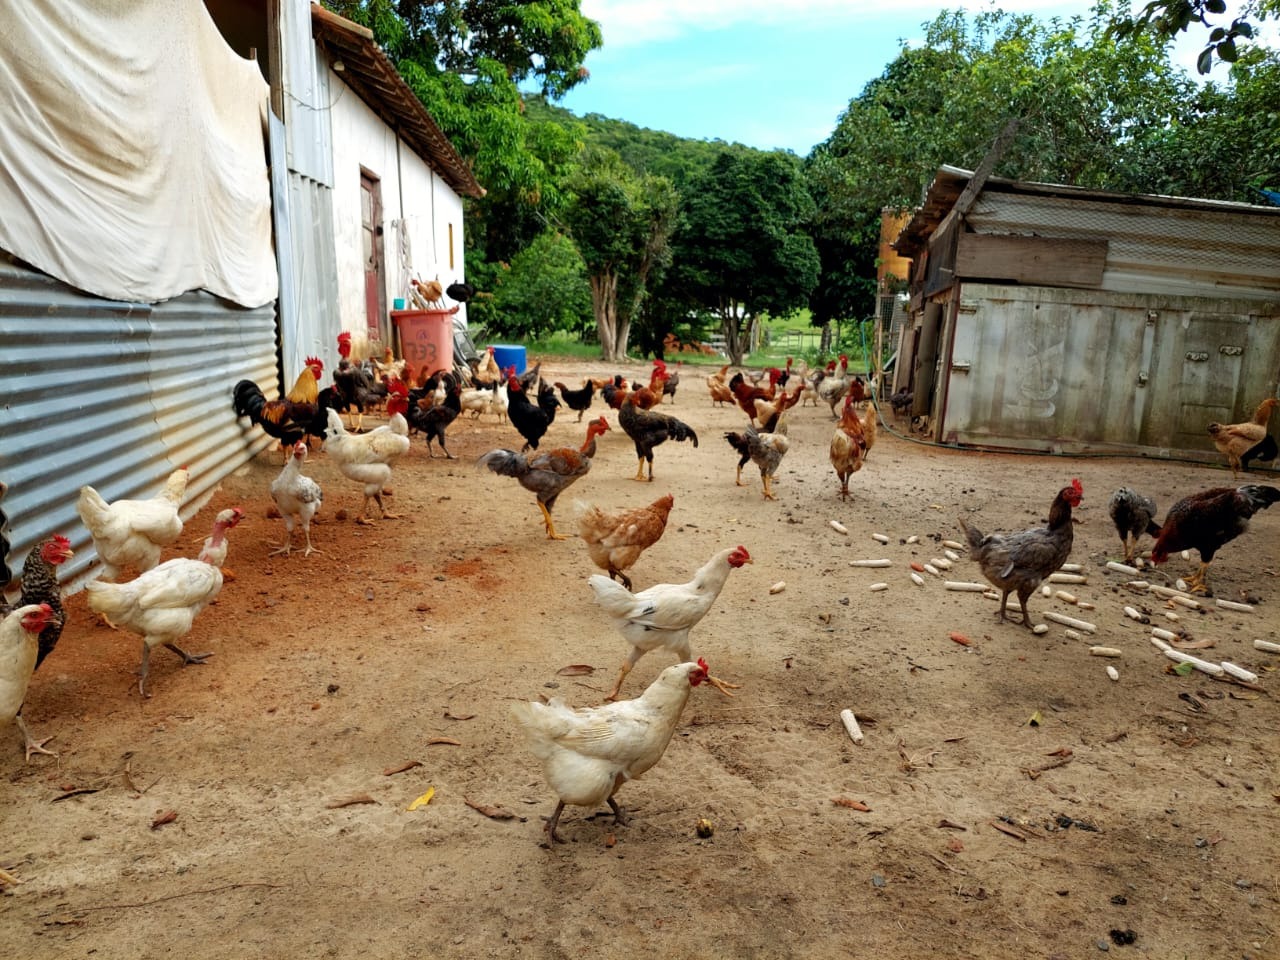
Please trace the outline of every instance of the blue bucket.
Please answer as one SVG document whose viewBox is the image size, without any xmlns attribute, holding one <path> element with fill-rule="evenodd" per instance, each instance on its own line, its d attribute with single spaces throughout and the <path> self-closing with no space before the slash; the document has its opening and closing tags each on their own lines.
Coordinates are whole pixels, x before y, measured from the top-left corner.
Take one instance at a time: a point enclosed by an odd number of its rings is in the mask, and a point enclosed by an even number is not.
<svg viewBox="0 0 1280 960">
<path fill-rule="evenodd" d="M 515 368 L 517 375 L 524 373 L 526 369 L 526 350 L 524 346 L 516 345 L 504 345 L 492 344 L 494 360 L 503 371 L 511 367 Z"/>
</svg>

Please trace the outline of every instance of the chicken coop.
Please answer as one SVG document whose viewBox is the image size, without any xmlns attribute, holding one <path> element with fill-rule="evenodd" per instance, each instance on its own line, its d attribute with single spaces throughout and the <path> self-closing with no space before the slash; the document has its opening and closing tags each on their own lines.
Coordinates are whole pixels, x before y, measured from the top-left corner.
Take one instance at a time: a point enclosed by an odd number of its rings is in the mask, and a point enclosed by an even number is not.
<svg viewBox="0 0 1280 960">
<path fill-rule="evenodd" d="M 931 439 L 953 445 L 1069 453 L 1097 452 L 1216 461 L 1218 455 L 1206 432 L 1207 423 L 1247 421 L 1262 398 L 1276 394 L 1280 372 L 1280 208 L 1188 198 L 1132 195 L 990 177 L 970 188 L 971 172 L 943 166 L 893 246 L 911 261 L 909 316 L 901 331 L 892 390 L 911 389 L 915 425 Z"/>
</svg>

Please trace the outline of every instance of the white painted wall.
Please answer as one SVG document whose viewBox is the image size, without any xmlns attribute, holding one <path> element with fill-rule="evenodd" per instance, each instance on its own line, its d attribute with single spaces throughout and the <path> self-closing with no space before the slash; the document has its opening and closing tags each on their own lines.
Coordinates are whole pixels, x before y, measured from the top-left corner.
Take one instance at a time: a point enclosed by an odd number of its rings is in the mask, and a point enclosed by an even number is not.
<svg viewBox="0 0 1280 960">
<path fill-rule="evenodd" d="M 341 74 L 330 72 L 334 180 L 333 197 L 339 312 L 342 329 L 353 332 L 353 350 L 358 357 L 367 355 L 361 215 L 361 167 L 379 177 L 382 197 L 387 306 L 392 307 L 395 297 L 408 299 L 407 288 L 410 277 L 428 280 L 438 278 L 443 286 L 464 278 L 463 251 L 463 200 L 417 155 L 342 81 Z M 457 315 L 465 320 L 465 305 Z"/>
</svg>

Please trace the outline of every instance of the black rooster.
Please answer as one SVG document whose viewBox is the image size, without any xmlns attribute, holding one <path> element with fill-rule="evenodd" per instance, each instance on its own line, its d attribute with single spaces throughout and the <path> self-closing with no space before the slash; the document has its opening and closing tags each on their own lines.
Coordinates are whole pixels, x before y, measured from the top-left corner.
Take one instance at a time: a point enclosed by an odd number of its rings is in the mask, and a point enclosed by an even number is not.
<svg viewBox="0 0 1280 960">
<path fill-rule="evenodd" d="M 524 386 L 516 376 L 511 376 L 508 381 L 509 401 L 508 415 L 511 422 L 526 441 L 521 452 L 538 448 L 539 442 L 555 418 L 556 410 L 562 404 L 556 399 L 554 388 L 544 382 L 538 390 L 536 406 L 529 398 Z"/>
<path fill-rule="evenodd" d="M 461 382 L 453 372 L 447 372 L 441 375 L 445 396 L 443 402 L 424 407 L 419 403 L 429 391 L 425 388 L 409 392 L 410 405 L 406 419 L 411 427 L 422 432 L 426 439 L 429 457 L 434 458 L 432 441 L 438 441 L 447 459 L 457 459 L 447 449 L 445 442 L 447 428 L 461 412 Z"/>
<path fill-rule="evenodd" d="M 559 390 L 565 405 L 579 413 L 577 422 L 581 422 L 584 414 L 590 407 L 595 393 L 594 383 L 590 378 L 586 378 L 582 387 L 577 389 L 572 389 L 560 382 L 555 382 L 553 386 Z"/>
<path fill-rule="evenodd" d="M 669 439 L 677 441 L 691 440 L 695 448 L 699 445 L 696 433 L 686 424 L 672 416 L 636 407 L 635 394 L 631 393 L 623 400 L 619 412 L 619 422 L 623 429 L 633 441 L 639 460 L 636 480 L 645 480 L 644 467 L 648 463 L 648 482 L 653 481 L 653 448 Z"/>
</svg>

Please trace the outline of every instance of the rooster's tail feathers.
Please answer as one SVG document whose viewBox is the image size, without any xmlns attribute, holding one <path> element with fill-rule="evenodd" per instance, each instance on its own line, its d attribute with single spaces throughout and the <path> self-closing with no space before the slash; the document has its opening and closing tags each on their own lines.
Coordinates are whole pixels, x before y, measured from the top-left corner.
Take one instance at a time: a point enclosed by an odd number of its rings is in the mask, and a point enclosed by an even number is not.
<svg viewBox="0 0 1280 960">
<path fill-rule="evenodd" d="M 234 407 L 237 417 L 247 417 L 252 421 L 256 423 L 266 402 L 265 397 L 258 385 L 254 381 L 246 379 L 238 382 L 234 388 L 233 399 Z"/>
<path fill-rule="evenodd" d="M 89 606 L 94 612 L 102 614 L 112 621 L 120 620 L 132 604 L 128 591 L 121 589 L 121 585 L 94 580 L 85 585 Z"/>
<path fill-rule="evenodd" d="M 503 476 L 520 477 L 528 472 L 528 463 L 525 457 L 519 453 L 505 449 L 495 449 L 484 454 L 476 461 L 478 466 L 486 466 L 495 473 Z"/>
<path fill-rule="evenodd" d="M 624 618 L 630 615 L 635 604 L 635 596 L 621 584 L 604 575 L 597 574 L 589 577 L 588 583 L 593 591 L 595 602 L 609 614 L 617 618 Z"/>
</svg>

